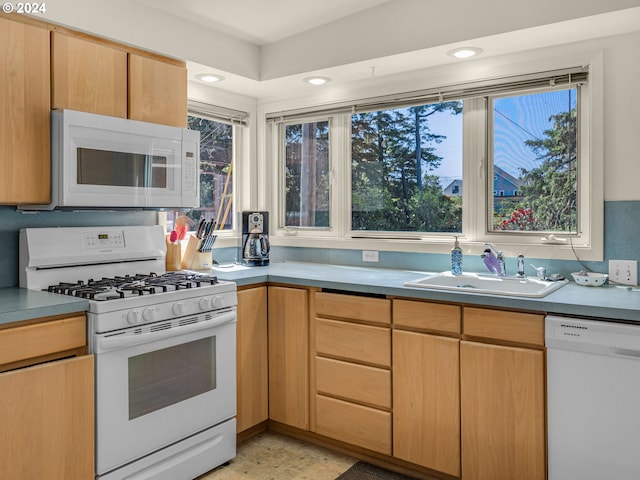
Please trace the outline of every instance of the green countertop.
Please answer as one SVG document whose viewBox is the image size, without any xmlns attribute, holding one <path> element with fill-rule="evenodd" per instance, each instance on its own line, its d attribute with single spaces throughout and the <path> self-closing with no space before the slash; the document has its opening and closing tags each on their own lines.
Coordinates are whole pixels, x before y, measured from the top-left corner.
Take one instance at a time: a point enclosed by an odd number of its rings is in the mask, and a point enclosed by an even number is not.
<svg viewBox="0 0 640 480">
<path fill-rule="evenodd" d="M 78 312 L 87 311 L 89 302 L 83 299 L 57 294 L 33 290 L 29 290 L 20 288 L 2 288 L 0 291 L 0 327 L 4 326 L 11 323 L 29 320 L 56 315 L 63 315 Z"/>
<path fill-rule="evenodd" d="M 579 286 L 572 282 L 543 298 L 514 297 L 406 287 L 402 284 L 433 272 L 295 262 L 273 262 L 267 267 L 222 266 L 212 270 L 219 279 L 232 281 L 241 286 L 270 282 L 373 294 L 378 294 L 482 306 L 508 308 L 573 316 L 640 322 L 640 293 L 608 285 L 596 288 Z M 66 314 L 88 310 L 88 300 L 67 296 L 18 288 L 2 288 L 0 292 L 0 327 L 6 324 L 50 316 Z"/>
<path fill-rule="evenodd" d="M 609 285 L 598 287 L 577 286 L 573 281 L 543 298 L 516 297 L 404 287 L 404 283 L 434 272 L 403 270 L 296 262 L 273 262 L 267 267 L 218 266 L 212 270 L 219 279 L 234 281 L 240 286 L 269 282 L 316 287 L 364 293 L 380 294 L 481 306 L 498 307 L 574 316 L 640 322 L 640 293 Z"/>
</svg>

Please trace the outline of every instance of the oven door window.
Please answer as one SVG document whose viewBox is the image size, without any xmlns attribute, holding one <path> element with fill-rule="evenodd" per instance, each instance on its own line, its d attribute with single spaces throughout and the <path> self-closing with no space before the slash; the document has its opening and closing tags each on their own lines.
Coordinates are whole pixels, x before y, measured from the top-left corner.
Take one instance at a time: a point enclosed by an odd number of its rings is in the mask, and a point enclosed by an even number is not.
<svg viewBox="0 0 640 480">
<path fill-rule="evenodd" d="M 216 389 L 216 337 L 213 336 L 130 357 L 128 361 L 128 368 L 129 420 L 134 419 L 210 391 Z"/>
</svg>

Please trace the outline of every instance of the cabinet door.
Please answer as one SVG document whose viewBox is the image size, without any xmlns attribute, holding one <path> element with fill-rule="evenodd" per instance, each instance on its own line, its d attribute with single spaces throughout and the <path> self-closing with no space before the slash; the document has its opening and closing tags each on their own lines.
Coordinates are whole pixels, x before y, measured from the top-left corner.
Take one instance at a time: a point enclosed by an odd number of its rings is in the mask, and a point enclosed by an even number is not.
<svg viewBox="0 0 640 480">
<path fill-rule="evenodd" d="M 130 119 L 175 126 L 183 128 L 187 126 L 187 72 L 186 67 L 172 64 L 135 54 L 129 54 L 129 61 L 128 114 Z"/>
<path fill-rule="evenodd" d="M 455 476 L 459 476 L 460 466 L 459 354 L 459 339 L 394 330 L 393 338 L 393 453 L 395 457 Z"/>
<path fill-rule="evenodd" d="M 466 480 L 544 480 L 546 475 L 545 456 L 544 366 L 544 356 L 542 351 L 461 341 L 461 405 L 462 427 L 462 477 Z"/>
<path fill-rule="evenodd" d="M 93 356 L 82 356 L 0 374 L 0 445 L 0 470 L 2 478 L 17 480 L 50 479 L 88 480 L 94 479 L 94 381 Z"/>
<path fill-rule="evenodd" d="M 49 33 L 46 29 L 6 19 L 0 17 L 0 111 L 0 204 L 18 205 L 23 204 L 41 204 L 50 202 L 50 96 Z"/>
<path fill-rule="evenodd" d="M 67 35 L 59 32 L 52 32 L 51 62 L 52 76 L 52 109 L 68 109 L 126 118 L 127 114 L 127 53 L 123 50 L 101 43 Z"/>
<path fill-rule="evenodd" d="M 261 287 L 238 291 L 237 324 L 237 431 L 241 432 L 268 419 L 268 368 L 267 339 L 267 287 Z"/>
<path fill-rule="evenodd" d="M 268 290 L 268 327 L 269 349 L 269 418 L 276 421 L 305 430 L 309 430 L 309 322 L 308 291 L 304 289 L 270 286 Z"/>
</svg>

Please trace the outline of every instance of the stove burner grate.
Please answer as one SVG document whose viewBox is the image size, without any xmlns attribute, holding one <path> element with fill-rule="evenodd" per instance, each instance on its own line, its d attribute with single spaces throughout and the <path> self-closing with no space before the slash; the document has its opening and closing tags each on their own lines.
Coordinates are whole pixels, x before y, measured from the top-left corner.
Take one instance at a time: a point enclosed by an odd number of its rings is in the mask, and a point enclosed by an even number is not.
<svg viewBox="0 0 640 480">
<path fill-rule="evenodd" d="M 104 301 L 124 298 L 128 295 L 143 295 L 164 293 L 177 290 L 187 289 L 216 284 L 218 282 L 217 277 L 193 272 L 169 272 L 159 275 L 155 273 L 107 277 L 96 280 L 90 279 L 85 282 L 81 280 L 74 283 L 68 282 L 63 282 L 47 287 L 45 291 L 79 297 L 92 300 Z"/>
</svg>

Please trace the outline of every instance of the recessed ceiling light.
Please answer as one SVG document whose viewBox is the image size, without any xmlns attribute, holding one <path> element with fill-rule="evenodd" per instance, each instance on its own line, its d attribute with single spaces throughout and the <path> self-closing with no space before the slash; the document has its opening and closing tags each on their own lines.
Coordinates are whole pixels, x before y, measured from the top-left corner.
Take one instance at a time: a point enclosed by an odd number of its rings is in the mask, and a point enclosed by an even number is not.
<svg viewBox="0 0 640 480">
<path fill-rule="evenodd" d="M 204 82 L 209 83 L 215 83 L 224 80 L 224 77 L 220 75 L 216 74 L 207 73 L 205 74 L 199 74 L 195 75 L 196 78 Z"/>
<path fill-rule="evenodd" d="M 303 79 L 303 81 L 313 85 L 323 85 L 330 82 L 331 78 L 327 77 L 317 76 L 313 76 L 311 77 L 307 77 Z"/>
<path fill-rule="evenodd" d="M 448 51 L 447 54 L 456 58 L 460 59 L 464 59 L 472 57 L 477 55 L 483 52 L 483 50 L 479 48 L 473 47 L 461 47 L 463 48 L 458 48 Z"/>
</svg>

